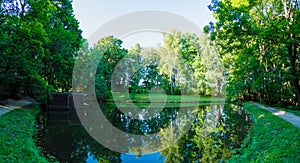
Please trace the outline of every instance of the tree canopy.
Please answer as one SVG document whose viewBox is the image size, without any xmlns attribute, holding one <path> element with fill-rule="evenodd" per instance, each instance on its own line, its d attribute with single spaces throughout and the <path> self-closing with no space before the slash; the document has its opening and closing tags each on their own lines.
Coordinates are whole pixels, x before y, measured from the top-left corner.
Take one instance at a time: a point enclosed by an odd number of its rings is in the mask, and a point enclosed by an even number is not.
<svg viewBox="0 0 300 163">
<path fill-rule="evenodd" d="M 79 28 L 78 23 L 74 16 L 71 1 L 61 0 L 4 0 L 0 2 L 0 65 L 0 76 L 1 94 L 15 98 L 20 94 L 28 95 L 40 100 L 45 100 L 47 96 L 47 92 L 54 91 L 67 91 L 71 89 L 72 71 L 75 58 L 82 42 L 81 31 Z"/>
<path fill-rule="evenodd" d="M 103 100 L 112 98 L 111 91 L 129 93 L 133 96 L 138 93 L 148 93 L 157 87 L 162 88 L 167 94 L 172 95 L 188 94 L 193 92 L 203 96 L 224 96 L 224 86 L 225 82 L 223 65 L 216 45 L 211 41 L 207 35 L 198 36 L 193 34 L 174 31 L 170 34 L 162 33 L 164 37 L 164 44 L 154 48 L 145 48 L 137 44 L 128 50 L 122 47 L 122 40 L 111 36 L 101 38 L 93 47 L 88 47 L 87 43 L 82 47 L 77 58 L 78 64 L 80 64 L 78 69 L 79 73 L 83 75 L 85 85 L 95 84 L 95 91 L 98 100 Z M 90 81 L 95 77 L 94 84 Z M 90 89 L 86 87 L 81 89 L 84 90 Z M 96 73 L 92 71 L 96 69 Z"/>
<path fill-rule="evenodd" d="M 299 27 L 300 1 L 296 0 L 260 0 L 256 1 L 252 0 L 213 0 L 209 8 L 213 12 L 216 22 L 205 27 L 206 32 L 210 33 L 211 39 L 215 41 L 221 48 L 220 54 L 222 54 L 227 74 L 227 88 L 229 99 L 233 100 L 238 99 L 263 101 L 272 104 L 277 104 L 298 105 L 300 101 L 300 88 L 299 84 L 300 68 L 299 37 L 300 32 Z"/>
<path fill-rule="evenodd" d="M 0 4 L 0 72 L 1 96 L 18 97 L 18 94 L 28 95 L 40 100 L 45 100 L 48 91 L 76 91 L 72 87 L 72 74 L 75 61 L 80 60 L 98 70 L 94 73 L 90 73 L 88 69 L 80 73 L 95 76 L 95 86 L 98 99 L 104 99 L 111 98 L 111 90 L 112 84 L 116 84 L 120 87 L 128 87 L 130 93 L 148 93 L 154 87 L 162 87 L 166 93 L 174 95 L 188 92 L 192 85 L 196 85 L 196 92 L 204 96 L 227 96 L 229 101 L 240 100 L 255 100 L 265 102 L 270 104 L 299 105 L 300 99 L 300 51 L 299 45 L 300 34 L 299 25 L 300 13 L 299 9 L 300 4 L 299 0 L 284 0 L 280 1 L 270 0 L 213 0 L 208 7 L 212 11 L 216 21 L 210 23 L 204 28 L 205 34 L 198 36 L 194 34 L 172 31 L 168 33 L 163 33 L 164 43 L 156 48 L 145 48 L 137 44 L 130 49 L 123 48 L 121 39 L 112 36 L 101 38 L 92 48 L 83 41 L 78 23 L 74 16 L 71 1 L 65 0 L 2 0 Z M 131 58 L 123 63 L 123 71 L 114 73 L 115 68 L 119 63 L 126 56 Z M 118 81 L 111 82 L 113 78 L 113 74 L 118 76 Z M 100 61 L 95 65 L 94 60 Z M 87 79 L 86 84 L 90 83 Z"/>
</svg>

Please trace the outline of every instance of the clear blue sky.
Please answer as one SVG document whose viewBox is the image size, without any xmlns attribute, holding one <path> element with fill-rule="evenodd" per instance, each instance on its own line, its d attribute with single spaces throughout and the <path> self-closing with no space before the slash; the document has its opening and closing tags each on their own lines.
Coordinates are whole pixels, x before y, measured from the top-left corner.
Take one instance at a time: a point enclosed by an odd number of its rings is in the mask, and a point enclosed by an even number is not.
<svg viewBox="0 0 300 163">
<path fill-rule="evenodd" d="M 76 17 L 80 23 L 80 27 L 83 31 L 83 37 L 87 38 L 100 27 L 105 23 L 119 16 L 129 13 L 137 11 L 150 10 L 157 10 L 166 11 L 177 14 L 188 19 L 201 28 L 201 29 L 211 21 L 213 20 L 212 14 L 206 6 L 210 4 L 211 0 L 73 0 L 74 13 Z M 151 32 L 145 32 L 141 33 L 136 33 L 121 39 L 125 42 L 123 42 L 123 47 L 128 48 L 132 46 L 137 42 L 141 43 L 142 46 L 154 46 L 162 42 L 162 38 L 159 33 Z"/>
</svg>

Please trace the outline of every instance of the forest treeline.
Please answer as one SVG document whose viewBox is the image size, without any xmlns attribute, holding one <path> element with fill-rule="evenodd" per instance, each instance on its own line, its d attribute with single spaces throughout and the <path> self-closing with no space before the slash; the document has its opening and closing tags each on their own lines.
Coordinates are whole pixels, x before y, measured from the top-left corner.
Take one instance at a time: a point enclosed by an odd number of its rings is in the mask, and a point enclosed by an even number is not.
<svg viewBox="0 0 300 163">
<path fill-rule="evenodd" d="M 293 105 L 299 105 L 300 99 L 300 88 L 299 84 L 300 70 L 300 13 L 300 0 L 212 0 L 212 4 L 207 7 L 212 11 L 216 21 L 206 26 L 204 30 L 210 34 L 212 40 L 220 47 L 219 51 L 226 69 L 227 74 L 226 79 L 227 94 L 230 100 L 239 99 L 261 101 L 270 104 Z"/>
<path fill-rule="evenodd" d="M 81 79 L 81 85 L 84 87 L 79 87 L 77 91 L 90 89 L 84 86 L 88 86 L 91 81 L 91 77 L 95 76 L 95 89 L 97 98 L 101 100 L 111 98 L 111 88 L 118 92 L 126 92 L 127 89 L 133 95 L 139 93 L 149 93 L 153 88 L 158 87 L 162 88 L 168 95 L 192 94 L 192 92 L 200 92 L 200 95 L 207 96 L 224 96 L 224 70 L 218 53 L 212 42 L 206 36 L 200 37 L 194 34 L 184 33 L 174 31 L 170 33 L 164 33 L 164 44 L 154 48 L 143 48 L 138 43 L 133 47 L 128 50 L 122 47 L 122 40 L 111 36 L 100 39 L 92 48 L 86 43 L 80 51 L 77 59 L 78 67 L 76 71 L 78 79 Z"/>
<path fill-rule="evenodd" d="M 18 98 L 19 94 L 27 95 L 42 101 L 47 98 L 47 93 L 54 91 L 71 91 L 72 73 L 75 58 L 82 43 L 81 31 L 77 21 L 74 16 L 71 1 L 67 0 L 2 0 L 0 3 L 0 81 L 1 88 L 0 89 L 1 96 L 9 96 L 14 98 Z"/>
<path fill-rule="evenodd" d="M 87 92 L 90 84 L 95 85 L 95 90 L 97 99 L 102 100 L 112 98 L 112 91 L 126 93 L 126 89 L 132 95 L 140 93 L 148 93 L 154 88 L 161 87 L 167 94 L 172 95 L 191 94 L 196 93 L 205 96 L 224 96 L 224 69 L 217 51 L 213 43 L 209 40 L 207 36 L 200 37 L 194 34 L 184 33 L 174 31 L 170 33 L 163 33 L 164 44 L 154 48 L 143 48 L 138 43 L 133 47 L 128 50 L 122 47 L 122 40 L 111 36 L 100 39 L 94 46 L 89 47 L 86 41 L 80 52 L 77 61 L 78 67 L 76 71 L 76 79 L 81 79 L 81 85 L 84 87 L 78 87 L 76 91 L 86 90 Z M 95 81 L 91 81 L 95 75 Z"/>
<path fill-rule="evenodd" d="M 40 100 L 44 100 L 49 92 L 58 91 L 75 91 L 72 87 L 72 77 L 74 65 L 76 61 L 83 67 L 89 64 L 89 69 L 81 69 L 78 76 L 73 79 L 95 76 L 94 82 L 96 95 L 99 100 L 111 98 L 111 87 L 118 87 L 126 86 L 131 94 L 148 93 L 154 86 L 162 87 L 167 94 L 173 95 L 187 93 L 191 87 L 196 86 L 193 91 L 197 92 L 202 96 L 226 96 L 229 101 L 242 100 L 251 100 L 264 102 L 269 104 L 298 105 L 300 101 L 300 88 L 299 84 L 300 70 L 300 59 L 299 44 L 300 24 L 299 0 L 213 0 L 208 7 L 213 13 L 215 20 L 204 28 L 205 35 L 198 35 L 173 31 L 169 33 L 163 33 L 164 43 L 155 48 L 144 48 L 137 44 L 129 49 L 122 48 L 122 40 L 111 36 L 101 38 L 95 45 L 88 45 L 86 40 L 82 38 L 78 23 L 74 16 L 71 1 L 67 0 L 2 0 L 1 5 L 0 18 L 0 72 L 1 96 L 7 96 L 16 97 L 20 94 L 28 95 Z M 123 72 L 113 73 L 116 66 L 123 66 Z M 87 86 L 92 82 L 83 78 Z M 115 74 L 118 80 L 111 82 Z"/>
<path fill-rule="evenodd" d="M 1 6 L 0 18 L 1 28 L 0 39 L 0 72 L 1 96 L 8 96 L 16 99 L 20 94 L 30 96 L 41 101 L 46 100 L 50 92 L 65 92 L 72 91 L 72 77 L 75 60 L 81 60 L 85 64 L 91 64 L 92 67 L 97 65 L 95 76 L 95 91 L 98 99 L 104 99 L 111 98 L 111 81 L 114 69 L 118 62 L 126 56 L 131 56 L 122 75 L 119 84 L 124 84 L 129 87 L 131 93 L 147 93 L 155 86 L 163 87 L 167 93 L 172 95 L 179 94 L 188 90 L 191 84 L 199 85 L 199 90 L 202 95 L 223 95 L 222 87 L 223 79 L 222 65 L 218 57 L 213 61 L 216 63 L 207 62 L 219 55 L 205 35 L 202 40 L 202 46 L 198 36 L 191 34 L 185 34 L 174 31 L 170 34 L 164 34 L 164 45 L 157 48 L 145 49 L 138 44 L 129 50 L 122 47 L 122 40 L 111 36 L 100 39 L 96 44 L 89 47 L 81 36 L 81 31 L 73 13 L 71 1 L 67 0 L 39 0 L 35 1 L 27 0 L 5 0 L 0 2 Z M 134 70 L 135 66 L 130 67 L 130 63 L 135 63 L 141 66 L 141 69 Z M 82 75 L 93 72 L 89 69 L 82 69 Z M 99 58 L 98 63 L 94 64 L 94 59 L 88 56 Z M 190 72 L 184 71 L 184 67 L 188 67 Z M 185 60 L 180 63 L 176 63 L 181 59 Z M 90 85 L 90 81 L 87 81 L 86 85 Z M 193 83 L 190 81 L 196 81 L 199 83 Z M 131 71 L 136 71 L 133 75 Z"/>
</svg>

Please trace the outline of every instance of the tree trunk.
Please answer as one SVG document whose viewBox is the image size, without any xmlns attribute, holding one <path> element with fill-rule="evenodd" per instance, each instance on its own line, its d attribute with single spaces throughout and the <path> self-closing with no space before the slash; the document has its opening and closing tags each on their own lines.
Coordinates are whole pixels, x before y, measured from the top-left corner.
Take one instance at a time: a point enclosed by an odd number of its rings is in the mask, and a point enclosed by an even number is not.
<svg viewBox="0 0 300 163">
<path fill-rule="evenodd" d="M 218 80 L 217 81 L 217 96 L 220 97 L 221 95 L 221 85 L 222 81 Z"/>
<path fill-rule="evenodd" d="M 173 95 L 173 86 L 172 75 L 170 75 L 170 87 L 171 95 Z"/>
<path fill-rule="evenodd" d="M 297 102 L 295 103 L 299 104 L 300 102 L 300 94 L 299 77 L 297 75 L 296 62 L 297 52 L 297 48 L 291 45 L 289 45 L 288 50 L 288 54 L 290 62 L 291 71 L 292 81 L 293 84 L 295 89 L 296 97 Z"/>
<path fill-rule="evenodd" d="M 298 83 L 299 80 L 297 76 L 295 80 L 294 78 L 294 83 L 296 94 L 296 98 L 297 100 L 296 105 L 299 105 L 300 103 L 300 90 L 299 81 Z"/>
<path fill-rule="evenodd" d="M 297 57 L 297 49 L 296 45 L 292 45 L 290 42 L 287 47 L 288 49 L 288 55 L 290 63 L 292 79 L 291 81 L 294 86 L 296 95 L 296 105 L 300 103 L 300 93 L 299 78 L 297 75 L 296 61 Z M 289 1 L 289 7 L 286 0 L 282 0 L 283 5 L 284 9 L 285 18 L 290 22 L 294 21 L 292 20 L 294 15 L 293 6 L 294 1 Z M 294 40 L 294 35 L 292 34 L 290 34 L 288 38 L 290 40 Z M 288 30 L 290 30 L 290 26 L 288 24 L 287 29 Z"/>
</svg>

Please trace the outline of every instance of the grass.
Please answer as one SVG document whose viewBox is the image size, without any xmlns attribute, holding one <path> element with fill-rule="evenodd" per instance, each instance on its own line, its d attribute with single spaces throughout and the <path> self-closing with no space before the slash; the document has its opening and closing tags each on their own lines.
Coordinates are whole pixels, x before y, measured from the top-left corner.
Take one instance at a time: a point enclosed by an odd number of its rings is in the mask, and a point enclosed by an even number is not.
<svg viewBox="0 0 300 163">
<path fill-rule="evenodd" d="M 201 102 L 210 102 L 225 101 L 225 98 L 221 97 L 202 97 L 198 96 L 180 95 L 174 95 L 154 94 L 150 94 L 152 95 L 146 94 L 132 94 L 128 95 L 131 97 L 126 97 L 124 93 L 115 92 L 114 95 L 113 99 L 106 100 L 112 102 L 116 100 L 119 101 L 124 102 L 128 102 L 132 101 L 134 103 L 154 103 L 152 102 L 160 103 L 164 102 L 166 100 L 167 103 L 187 103 L 196 102 L 194 103 Z"/>
<path fill-rule="evenodd" d="M 0 160 L 4 162 L 48 162 L 46 158 L 41 155 L 41 150 L 37 147 L 35 142 L 34 137 L 37 131 L 35 124 L 36 115 L 41 111 L 37 105 L 33 104 L 19 109 L 16 109 L 8 113 L 1 116 L 0 119 L 0 148 L 1 146 L 0 155 Z"/>
<path fill-rule="evenodd" d="M 300 162 L 300 129 L 285 121 L 269 112 L 256 107 L 249 103 L 245 103 L 244 106 L 245 110 L 252 115 L 253 119 L 253 125 L 248 135 L 244 141 L 241 148 L 234 151 L 235 155 L 230 159 L 226 162 L 269 162 L 280 163 L 285 162 L 287 163 Z"/>
</svg>

